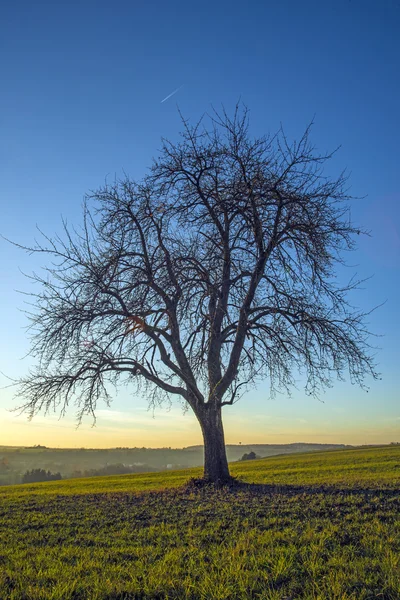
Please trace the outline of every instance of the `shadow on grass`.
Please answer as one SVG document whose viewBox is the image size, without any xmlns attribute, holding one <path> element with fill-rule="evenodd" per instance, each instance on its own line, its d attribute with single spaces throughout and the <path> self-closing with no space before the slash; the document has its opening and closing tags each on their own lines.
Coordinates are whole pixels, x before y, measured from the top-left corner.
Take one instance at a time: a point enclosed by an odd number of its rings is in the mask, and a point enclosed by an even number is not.
<svg viewBox="0 0 400 600">
<path fill-rule="evenodd" d="M 198 490 L 204 490 L 210 492 L 219 490 L 231 493 L 236 493 L 245 492 L 254 495 L 279 495 L 288 496 L 311 495 L 321 494 L 328 495 L 361 495 L 366 497 L 378 495 L 387 498 L 400 498 L 400 488 L 391 486 L 373 486 L 361 483 L 359 484 L 353 483 L 348 486 L 339 485 L 307 484 L 300 485 L 292 484 L 267 484 L 251 483 L 232 477 L 230 481 L 222 483 L 215 484 L 203 479 L 190 479 L 185 485 L 178 489 L 182 492 L 192 492 Z"/>
</svg>

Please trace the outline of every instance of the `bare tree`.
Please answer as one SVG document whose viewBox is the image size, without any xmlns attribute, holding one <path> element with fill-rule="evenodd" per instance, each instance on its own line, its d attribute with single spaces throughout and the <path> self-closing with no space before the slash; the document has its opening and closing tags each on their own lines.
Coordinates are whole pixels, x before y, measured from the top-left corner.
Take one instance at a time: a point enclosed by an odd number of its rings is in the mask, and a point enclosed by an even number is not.
<svg viewBox="0 0 400 600">
<path fill-rule="evenodd" d="M 250 138 L 247 112 L 239 107 L 231 119 L 225 112 L 214 116 L 207 130 L 202 121 L 191 127 L 185 120 L 180 143 L 165 142 L 149 174 L 140 183 L 125 179 L 101 187 L 85 202 L 83 228 L 71 231 L 64 223 L 64 236 L 50 237 L 25 250 L 48 254 L 53 258 L 45 276 L 32 275 L 40 285 L 31 314 L 32 353 L 39 366 L 19 382 L 19 395 L 29 416 L 58 409 L 63 415 L 71 401 L 78 405 L 78 419 L 95 413 L 100 398 L 110 402 L 110 384 L 132 383 L 136 392 L 146 392 L 150 402 L 158 403 L 175 395 L 193 410 L 201 426 L 205 450 L 204 478 L 216 483 L 229 480 L 221 409 L 236 402 L 249 387 L 268 377 L 271 390 L 289 393 L 299 370 L 306 375 L 306 393 L 316 395 L 347 371 L 352 381 L 363 386 L 366 375 L 376 376 L 364 315 L 349 304 L 348 292 L 358 286 L 355 280 L 341 288 L 335 281 L 336 266 L 343 264 L 343 252 L 354 248 L 354 236 L 361 232 L 350 221 L 345 176 L 331 180 L 322 173 L 323 165 L 331 156 L 317 154 L 309 141 L 310 127 L 298 143 L 289 144 L 282 131 L 273 137 Z"/>
</svg>

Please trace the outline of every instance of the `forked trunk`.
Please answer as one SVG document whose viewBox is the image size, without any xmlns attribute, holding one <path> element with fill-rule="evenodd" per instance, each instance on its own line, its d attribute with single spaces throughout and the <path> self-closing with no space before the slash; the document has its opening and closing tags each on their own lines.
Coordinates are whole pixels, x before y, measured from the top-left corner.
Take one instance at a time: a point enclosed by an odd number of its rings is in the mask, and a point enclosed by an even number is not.
<svg viewBox="0 0 400 600">
<path fill-rule="evenodd" d="M 221 408 L 216 408 L 206 407 L 198 417 L 201 425 L 204 442 L 204 479 L 216 484 L 222 484 L 230 481 L 230 477 L 225 445 L 223 425 L 222 422 Z"/>
</svg>

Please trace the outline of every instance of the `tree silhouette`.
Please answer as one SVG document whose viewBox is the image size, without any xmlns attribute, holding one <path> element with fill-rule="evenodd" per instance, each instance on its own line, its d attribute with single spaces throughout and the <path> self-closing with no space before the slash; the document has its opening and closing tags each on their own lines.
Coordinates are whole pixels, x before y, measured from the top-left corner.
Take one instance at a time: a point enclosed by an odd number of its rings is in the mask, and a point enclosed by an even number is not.
<svg viewBox="0 0 400 600">
<path fill-rule="evenodd" d="M 215 114 L 208 129 L 202 121 L 191 127 L 185 120 L 180 142 L 165 142 L 148 176 L 138 183 L 127 178 L 105 185 L 86 199 L 82 229 L 72 231 L 64 224 L 64 236 L 48 237 L 27 251 L 48 254 L 52 260 L 45 276 L 32 275 L 39 287 L 30 316 L 33 337 L 31 354 L 37 359 L 38 367 L 20 381 L 19 395 L 29 416 L 59 408 L 63 415 L 72 401 L 78 405 L 78 419 L 95 414 L 99 399 L 111 400 L 110 384 L 129 383 L 155 405 L 176 395 L 193 411 L 201 426 L 205 449 L 204 477 L 214 483 L 229 480 L 221 408 L 235 403 L 251 385 L 268 378 L 272 394 L 279 390 L 289 394 L 298 369 L 306 375 L 306 393 L 316 395 L 347 371 L 352 381 L 363 386 L 367 374 L 376 377 L 364 315 L 349 304 L 348 294 L 359 282 L 339 286 L 335 279 L 336 267 L 343 264 L 343 252 L 355 248 L 354 239 L 361 230 L 350 222 L 345 175 L 332 180 L 324 175 L 322 168 L 331 155 L 318 155 L 309 140 L 310 126 L 299 141 L 290 145 L 282 131 L 272 137 L 252 138 L 249 133 L 247 111 L 237 107 L 233 116 Z"/>
<path fill-rule="evenodd" d="M 242 461 L 253 460 L 257 458 L 256 452 L 252 451 L 251 452 L 243 454 L 243 456 L 238 460 Z"/>
</svg>

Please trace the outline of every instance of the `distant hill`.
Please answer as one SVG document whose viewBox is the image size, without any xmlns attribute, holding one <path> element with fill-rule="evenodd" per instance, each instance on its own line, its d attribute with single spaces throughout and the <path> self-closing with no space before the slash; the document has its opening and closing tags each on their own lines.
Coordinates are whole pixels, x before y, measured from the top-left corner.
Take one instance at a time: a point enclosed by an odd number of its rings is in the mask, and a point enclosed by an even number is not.
<svg viewBox="0 0 400 600">
<path fill-rule="evenodd" d="M 41 445 L 26 447 L 20 447 L 0 446 L 0 485 L 20 483 L 23 475 L 27 471 L 34 469 L 42 469 L 54 472 L 60 472 L 63 478 L 70 478 L 84 472 L 104 469 L 113 465 L 122 465 L 127 467 L 130 471 L 143 472 L 147 471 L 179 469 L 199 466 L 203 465 L 203 446 L 199 445 L 182 448 L 130 448 L 92 449 L 79 448 L 69 449 L 50 448 Z M 294 443 L 290 444 L 249 444 L 227 445 L 227 455 L 230 462 L 238 461 L 245 454 L 253 452 L 259 457 L 265 457 L 306 452 L 351 448 L 342 444 L 325 444 Z"/>
<path fill-rule="evenodd" d="M 233 461 L 239 460 L 245 453 L 254 452 L 261 457 L 265 457 L 274 456 L 282 454 L 290 454 L 302 452 L 307 452 L 343 449 L 350 449 L 355 446 L 340 444 L 329 444 L 307 443 L 298 442 L 300 443 L 282 444 L 241 444 L 235 445 L 229 444 L 226 446 L 227 450 L 228 460 Z M 194 452 L 202 456 L 203 446 L 199 445 L 184 448 L 183 451 L 188 452 Z"/>
</svg>

